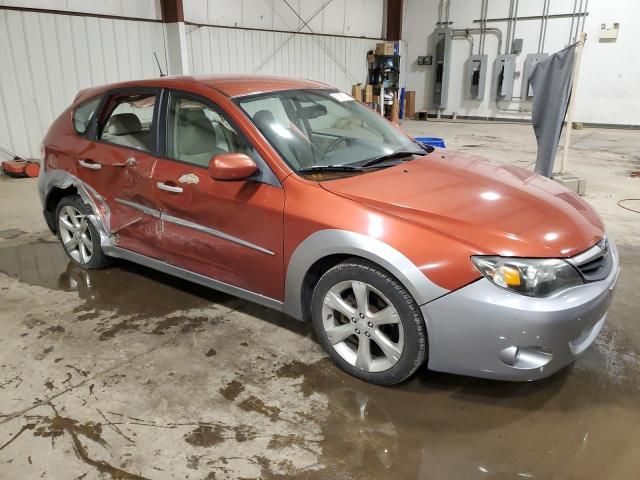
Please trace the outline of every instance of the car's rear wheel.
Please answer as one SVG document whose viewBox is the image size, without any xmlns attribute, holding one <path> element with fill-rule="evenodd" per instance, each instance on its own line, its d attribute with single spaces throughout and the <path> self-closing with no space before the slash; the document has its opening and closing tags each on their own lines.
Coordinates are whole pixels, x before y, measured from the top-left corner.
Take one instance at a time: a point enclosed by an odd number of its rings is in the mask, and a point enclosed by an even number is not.
<svg viewBox="0 0 640 480">
<path fill-rule="evenodd" d="M 414 373 L 426 358 L 426 331 L 420 310 L 410 294 L 398 280 L 377 265 L 356 258 L 337 265 L 327 271 L 319 280 L 314 290 L 312 300 L 312 318 L 315 330 L 321 344 L 337 365 L 351 375 L 371 383 L 390 385 L 399 383 Z"/>
<path fill-rule="evenodd" d="M 73 195 L 62 198 L 58 204 L 56 211 L 57 235 L 68 257 L 79 266 L 86 268 L 102 268 L 108 264 L 108 259 L 102 250 L 98 231 L 88 217 L 92 212 L 91 208 L 83 202 L 79 196 Z"/>
</svg>

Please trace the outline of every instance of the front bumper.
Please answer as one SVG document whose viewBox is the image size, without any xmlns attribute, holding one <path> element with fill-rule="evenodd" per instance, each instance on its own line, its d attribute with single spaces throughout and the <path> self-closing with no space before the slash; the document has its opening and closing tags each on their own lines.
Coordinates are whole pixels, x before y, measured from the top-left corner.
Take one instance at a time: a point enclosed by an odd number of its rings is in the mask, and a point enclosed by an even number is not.
<svg viewBox="0 0 640 480">
<path fill-rule="evenodd" d="M 429 335 L 429 368 L 433 370 L 501 380 L 534 380 L 546 377 L 572 363 L 595 339 L 604 323 L 619 273 L 619 256 L 615 243 L 609 241 L 613 259 L 611 271 L 605 279 L 575 287 L 546 298 L 532 298 L 501 289 L 484 278 L 421 307 Z"/>
</svg>

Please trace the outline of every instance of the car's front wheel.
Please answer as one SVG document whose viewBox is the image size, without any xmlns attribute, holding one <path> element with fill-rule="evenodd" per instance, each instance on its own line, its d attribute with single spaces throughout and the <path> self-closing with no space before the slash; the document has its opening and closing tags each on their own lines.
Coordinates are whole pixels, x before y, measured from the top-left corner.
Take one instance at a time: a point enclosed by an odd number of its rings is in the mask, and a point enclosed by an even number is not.
<svg viewBox="0 0 640 480">
<path fill-rule="evenodd" d="M 399 383 L 414 373 L 426 358 L 426 334 L 424 321 L 419 308 L 410 294 L 399 281 L 379 266 L 360 259 L 346 261 L 331 268 L 320 278 L 314 290 L 312 300 L 312 318 L 315 330 L 321 344 L 337 365 L 351 375 L 371 383 L 390 385 Z"/>
<path fill-rule="evenodd" d="M 57 235 L 68 257 L 75 263 L 85 268 L 102 268 L 108 264 L 108 260 L 101 248 L 99 233 L 88 217 L 92 212 L 90 207 L 84 203 L 78 195 L 71 195 L 61 199 L 56 209 Z"/>
</svg>

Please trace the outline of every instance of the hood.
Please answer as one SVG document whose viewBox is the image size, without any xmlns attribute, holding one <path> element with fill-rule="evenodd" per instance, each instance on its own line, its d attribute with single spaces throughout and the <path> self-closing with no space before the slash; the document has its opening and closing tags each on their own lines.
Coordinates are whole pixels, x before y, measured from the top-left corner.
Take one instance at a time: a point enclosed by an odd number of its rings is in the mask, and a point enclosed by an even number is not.
<svg viewBox="0 0 640 480">
<path fill-rule="evenodd" d="M 570 257 L 591 247 L 604 236 L 604 225 L 595 211 L 577 195 L 551 180 L 515 166 L 494 164 L 480 157 L 454 152 L 437 150 L 430 154 L 396 166 L 369 173 L 321 183 L 323 189 L 418 224 L 437 233 L 464 243 L 479 254 L 491 254 L 526 257 Z"/>
</svg>

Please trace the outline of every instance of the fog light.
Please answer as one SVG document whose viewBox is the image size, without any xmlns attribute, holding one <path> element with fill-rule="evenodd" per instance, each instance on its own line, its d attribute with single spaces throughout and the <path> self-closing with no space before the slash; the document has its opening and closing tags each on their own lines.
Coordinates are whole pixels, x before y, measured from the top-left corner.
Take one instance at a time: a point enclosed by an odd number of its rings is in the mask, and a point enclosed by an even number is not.
<svg viewBox="0 0 640 480">
<path fill-rule="evenodd" d="M 543 347 L 527 347 L 511 346 L 501 350 L 498 354 L 499 360 L 506 365 L 518 369 L 536 369 L 544 366 L 552 360 L 552 353 L 550 349 Z"/>
</svg>

